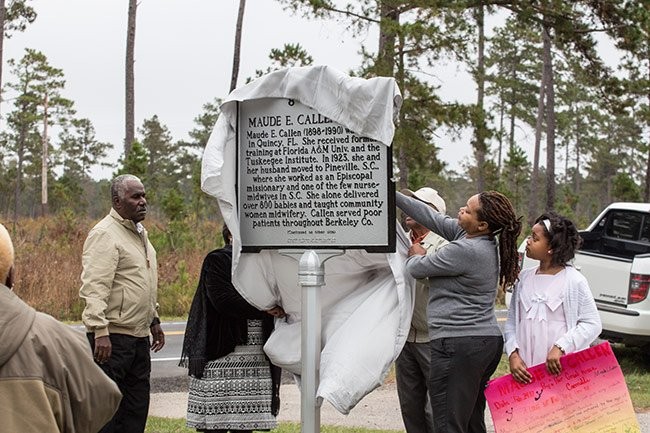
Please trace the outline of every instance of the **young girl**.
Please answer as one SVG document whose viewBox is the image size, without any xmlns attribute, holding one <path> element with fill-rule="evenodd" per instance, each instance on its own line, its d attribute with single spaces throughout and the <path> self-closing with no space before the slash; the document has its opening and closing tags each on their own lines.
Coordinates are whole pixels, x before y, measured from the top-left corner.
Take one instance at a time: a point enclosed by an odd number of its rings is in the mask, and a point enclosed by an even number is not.
<svg viewBox="0 0 650 433">
<path fill-rule="evenodd" d="M 526 244 L 526 256 L 539 261 L 539 266 L 523 270 L 514 288 L 505 329 L 505 349 L 509 359 L 510 370 L 515 380 L 522 383 L 530 383 L 533 379 L 526 367 L 544 363 L 549 373 L 558 375 L 561 371 L 560 357 L 564 354 L 586 349 L 600 333 L 602 326 L 592 293 L 584 276 L 568 263 L 582 243 L 573 221 L 550 211 L 537 218 Z"/>
</svg>

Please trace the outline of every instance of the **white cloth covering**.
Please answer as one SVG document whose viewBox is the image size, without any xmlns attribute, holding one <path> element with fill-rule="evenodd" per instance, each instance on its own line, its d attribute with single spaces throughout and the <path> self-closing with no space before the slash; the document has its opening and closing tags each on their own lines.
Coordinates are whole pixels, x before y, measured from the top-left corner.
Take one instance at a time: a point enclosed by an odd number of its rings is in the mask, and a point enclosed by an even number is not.
<svg viewBox="0 0 650 433">
<path fill-rule="evenodd" d="M 277 250 L 264 250 L 259 253 L 241 253 L 238 215 L 236 211 L 236 141 L 237 101 L 271 97 L 290 98 L 300 102 L 360 135 L 372 138 L 388 146 L 394 135 L 394 120 L 401 104 L 401 96 L 393 78 L 365 79 L 350 77 L 326 66 L 283 69 L 269 74 L 233 91 L 221 106 L 221 114 L 205 149 L 202 162 L 202 190 L 217 198 L 224 219 L 233 234 L 233 285 L 250 303 L 261 309 L 267 309 L 277 304 L 281 304 L 288 315 L 286 322 L 279 322 L 264 349 L 274 364 L 300 375 L 300 351 L 301 289 L 298 283 L 298 261 L 279 254 Z M 381 384 L 391 365 L 400 352 L 408 332 L 412 308 L 413 279 L 405 272 L 404 265 L 409 242 L 401 227 L 397 225 L 397 253 L 367 253 L 362 250 L 347 250 L 344 255 L 330 259 L 325 264 L 325 285 L 321 290 L 322 322 L 322 345 L 319 386 L 317 396 L 328 401 L 340 412 L 346 414 L 366 395 Z"/>
</svg>

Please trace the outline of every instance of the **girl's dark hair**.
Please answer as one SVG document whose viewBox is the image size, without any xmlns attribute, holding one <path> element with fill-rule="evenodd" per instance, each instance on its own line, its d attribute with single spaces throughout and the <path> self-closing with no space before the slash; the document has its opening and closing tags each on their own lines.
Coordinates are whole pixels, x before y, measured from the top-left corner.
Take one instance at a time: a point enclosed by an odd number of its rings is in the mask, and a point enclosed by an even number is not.
<svg viewBox="0 0 650 433">
<path fill-rule="evenodd" d="M 583 239 L 581 238 L 575 225 L 571 220 L 557 213 L 551 211 L 543 214 L 535 220 L 535 224 L 540 223 L 549 242 L 549 246 L 552 251 L 551 260 L 551 265 L 564 265 L 574 258 L 576 250 L 582 246 Z M 544 220 L 548 220 L 550 229 L 545 225 Z"/>
<path fill-rule="evenodd" d="M 514 283 L 518 277 L 519 271 L 519 259 L 517 249 L 517 240 L 522 228 L 521 217 L 517 218 L 513 206 L 506 196 L 496 191 L 487 191 L 479 193 L 479 202 L 480 206 L 477 212 L 478 221 L 485 221 L 488 225 L 489 229 L 493 235 L 498 235 L 500 261 L 499 274 L 499 283 L 503 285 L 510 285 Z"/>
<path fill-rule="evenodd" d="M 227 245 L 231 243 L 230 236 L 231 238 L 231 233 L 225 223 L 224 222 L 222 229 L 222 237 L 223 235 L 224 244 Z"/>
</svg>

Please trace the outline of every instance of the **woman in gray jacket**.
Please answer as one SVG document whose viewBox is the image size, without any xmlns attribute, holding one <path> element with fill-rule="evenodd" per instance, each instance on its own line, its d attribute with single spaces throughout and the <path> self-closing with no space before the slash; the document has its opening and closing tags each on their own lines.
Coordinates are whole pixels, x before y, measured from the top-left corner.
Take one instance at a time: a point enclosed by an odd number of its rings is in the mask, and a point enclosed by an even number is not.
<svg viewBox="0 0 650 433">
<path fill-rule="evenodd" d="M 487 432 L 484 421 L 485 399 L 483 392 L 487 382 L 496 369 L 503 351 L 503 339 L 494 311 L 498 284 L 512 285 L 518 276 L 517 238 L 521 230 L 521 225 L 509 200 L 502 194 L 495 191 L 487 191 L 470 197 L 466 205 L 460 208 L 457 219 L 439 214 L 419 200 L 397 192 L 396 204 L 403 211 L 424 226 L 448 240 L 450 244 L 430 255 L 419 245 L 412 245 L 405 267 L 414 278 L 429 278 L 428 325 L 431 342 L 431 365 L 429 382 L 430 396 L 436 433 L 478 433 Z"/>
</svg>

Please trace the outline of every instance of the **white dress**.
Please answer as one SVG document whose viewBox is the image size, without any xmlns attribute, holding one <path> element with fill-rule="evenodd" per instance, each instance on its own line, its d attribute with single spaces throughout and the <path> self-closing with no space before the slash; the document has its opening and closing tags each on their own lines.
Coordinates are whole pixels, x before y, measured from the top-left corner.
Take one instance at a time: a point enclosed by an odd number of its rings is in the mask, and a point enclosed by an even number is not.
<svg viewBox="0 0 650 433">
<path fill-rule="evenodd" d="M 555 342 L 567 332 L 567 325 L 563 306 L 567 271 L 563 270 L 554 275 L 535 273 L 528 278 L 525 285 L 520 288 L 519 317 L 519 323 L 517 327 L 516 336 L 519 346 L 519 354 L 528 367 L 546 362 L 547 355 Z"/>
</svg>

